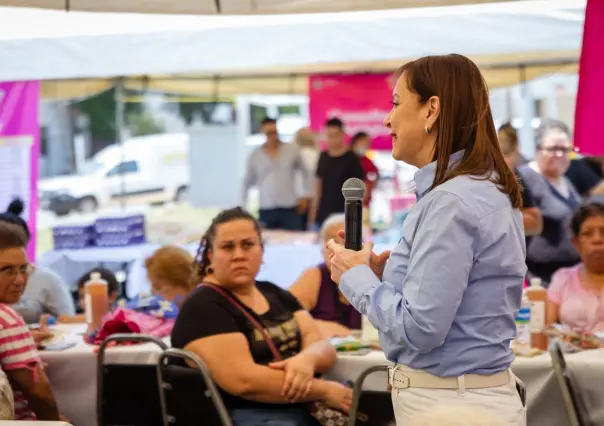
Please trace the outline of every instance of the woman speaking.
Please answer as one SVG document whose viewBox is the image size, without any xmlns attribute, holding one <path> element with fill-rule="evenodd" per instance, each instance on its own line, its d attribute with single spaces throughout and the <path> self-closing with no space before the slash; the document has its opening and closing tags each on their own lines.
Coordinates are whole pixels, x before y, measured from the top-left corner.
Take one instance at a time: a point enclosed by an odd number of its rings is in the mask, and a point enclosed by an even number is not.
<svg viewBox="0 0 604 426">
<path fill-rule="evenodd" d="M 393 108 L 384 121 L 392 133 L 394 159 L 419 167 L 415 177 L 417 202 L 404 222 L 402 238 L 384 265 L 368 244 L 359 252 L 348 250 L 332 240 L 327 243 L 332 252 L 330 273 L 344 295 L 379 331 L 381 345 L 388 359 L 395 363 L 389 373 L 397 425 L 407 425 L 415 415 L 435 405 L 473 404 L 490 409 L 509 425 L 526 425 L 526 414 L 510 366 L 514 358 L 510 343 L 516 334 L 514 318 L 520 304 L 525 272 L 525 238 L 521 212 L 521 189 L 500 150 L 489 103 L 488 89 L 477 66 L 461 54 L 420 58 L 401 67 L 393 94 Z"/>
</svg>

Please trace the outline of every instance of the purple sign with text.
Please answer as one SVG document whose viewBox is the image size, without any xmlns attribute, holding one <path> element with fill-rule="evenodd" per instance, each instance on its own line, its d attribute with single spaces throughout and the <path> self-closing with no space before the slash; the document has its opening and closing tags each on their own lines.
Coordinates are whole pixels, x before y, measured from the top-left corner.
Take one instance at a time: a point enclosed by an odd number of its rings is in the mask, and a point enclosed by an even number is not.
<svg viewBox="0 0 604 426">
<path fill-rule="evenodd" d="M 31 239 L 28 249 L 28 255 L 31 262 L 35 261 L 36 215 L 38 205 L 37 191 L 39 150 L 39 124 L 38 117 L 40 89 L 38 81 L 25 81 L 21 82 L 0 82 L 0 211 L 4 211 L 13 199 L 20 198 L 26 206 L 22 217 L 27 220 L 31 235 Z"/>
</svg>

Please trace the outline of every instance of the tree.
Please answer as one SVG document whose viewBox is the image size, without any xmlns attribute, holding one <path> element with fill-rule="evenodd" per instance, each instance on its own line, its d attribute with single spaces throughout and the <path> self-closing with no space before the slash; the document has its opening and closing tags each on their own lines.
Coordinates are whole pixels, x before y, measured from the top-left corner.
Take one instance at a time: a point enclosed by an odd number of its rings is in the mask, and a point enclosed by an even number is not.
<svg viewBox="0 0 604 426">
<path fill-rule="evenodd" d="M 128 115 L 126 120 L 131 136 L 142 136 L 155 134 L 164 132 L 163 124 L 154 118 L 152 114 L 147 111 L 142 111 L 138 112 L 132 112 Z"/>
<path fill-rule="evenodd" d="M 94 141 L 114 143 L 117 139 L 115 117 L 116 113 L 115 90 L 116 89 L 112 88 L 88 98 L 80 102 L 74 103 L 73 107 L 89 117 L 89 129 L 93 143 Z M 141 103 L 125 103 L 124 107 L 126 117 L 133 113 L 139 113 L 142 109 Z"/>
</svg>

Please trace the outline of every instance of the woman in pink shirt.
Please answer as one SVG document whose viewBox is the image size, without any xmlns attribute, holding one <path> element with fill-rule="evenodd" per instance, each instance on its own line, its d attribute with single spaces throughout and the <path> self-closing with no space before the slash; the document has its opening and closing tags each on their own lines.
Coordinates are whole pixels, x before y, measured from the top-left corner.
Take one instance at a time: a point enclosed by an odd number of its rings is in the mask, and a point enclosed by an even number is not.
<svg viewBox="0 0 604 426">
<path fill-rule="evenodd" d="M 576 330 L 594 333 L 604 332 L 604 204 L 592 202 L 579 207 L 571 220 L 571 230 L 573 234 L 573 242 L 582 261 L 579 265 L 569 268 L 561 268 L 553 275 L 551 283 L 548 289 L 548 324 L 559 323 L 566 325 Z"/>
</svg>

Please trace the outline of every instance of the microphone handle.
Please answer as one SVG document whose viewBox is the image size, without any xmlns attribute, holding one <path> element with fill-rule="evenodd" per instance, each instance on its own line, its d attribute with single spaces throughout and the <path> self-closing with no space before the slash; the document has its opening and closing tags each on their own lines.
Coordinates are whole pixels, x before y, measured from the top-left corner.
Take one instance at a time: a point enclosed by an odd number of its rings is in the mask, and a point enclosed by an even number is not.
<svg viewBox="0 0 604 426">
<path fill-rule="evenodd" d="M 345 200 L 345 248 L 357 251 L 362 250 L 362 215 L 363 209 L 361 200 Z"/>
</svg>

